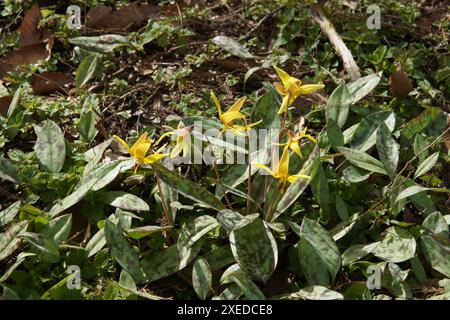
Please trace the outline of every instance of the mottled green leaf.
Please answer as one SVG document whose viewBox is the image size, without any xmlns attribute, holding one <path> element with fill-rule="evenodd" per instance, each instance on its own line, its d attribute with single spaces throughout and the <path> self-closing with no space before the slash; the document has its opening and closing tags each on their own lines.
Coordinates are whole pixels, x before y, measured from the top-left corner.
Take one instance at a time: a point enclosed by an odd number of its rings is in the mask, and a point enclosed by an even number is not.
<svg viewBox="0 0 450 320">
<path fill-rule="evenodd" d="M 15 183 L 19 183 L 18 169 L 17 168 L 11 161 L 2 157 L 0 157 L 0 179 L 1 179 Z"/>
<path fill-rule="evenodd" d="M 396 171 L 399 158 L 399 145 L 392 136 L 390 131 L 387 126 L 383 123 L 381 123 L 377 131 L 377 139 L 376 144 L 379 156 L 382 163 L 386 171 L 391 178 L 394 177 Z"/>
<path fill-rule="evenodd" d="M 343 173 L 343 177 L 347 180 L 352 183 L 358 183 L 364 181 L 368 179 L 372 173 L 370 172 L 364 172 L 361 170 L 352 166 L 349 166 L 344 169 Z"/>
<path fill-rule="evenodd" d="M 297 292 L 285 295 L 279 298 L 282 299 L 295 300 L 343 300 L 344 298 L 342 294 L 338 292 L 334 291 L 322 286 L 314 285 L 316 286 L 312 286 L 306 287 Z"/>
<path fill-rule="evenodd" d="M 196 293 L 200 299 L 205 300 L 207 296 L 212 285 L 212 274 L 211 269 L 206 259 L 202 258 L 203 257 L 198 257 L 195 261 L 193 265 L 192 278 L 193 287 Z"/>
<path fill-rule="evenodd" d="M 186 197 L 190 198 L 197 202 L 217 210 L 219 211 L 225 208 L 221 201 L 208 191 L 199 185 L 167 169 L 160 165 L 156 165 L 158 171 L 161 179 L 170 186 L 178 191 Z"/>
<path fill-rule="evenodd" d="M 342 266 L 346 266 L 362 258 L 368 254 L 372 252 L 375 247 L 378 246 L 379 242 L 374 242 L 376 243 L 366 244 L 359 244 L 348 247 L 346 251 L 342 254 Z"/>
<path fill-rule="evenodd" d="M 26 229 L 28 225 L 28 221 L 20 221 L 12 224 L 7 228 L 5 232 L 0 234 L 0 262 L 6 258 L 11 254 L 17 249 L 19 245 L 21 240 L 19 237 Z"/>
<path fill-rule="evenodd" d="M 450 279 L 450 240 L 443 238 L 438 238 L 438 236 L 430 234 L 426 234 L 421 236 L 421 242 L 425 257 L 434 269 L 443 274 Z"/>
<path fill-rule="evenodd" d="M 228 232 L 244 227 L 250 223 L 259 216 L 259 214 L 255 214 L 244 216 L 237 212 L 228 209 L 224 209 L 219 212 L 216 217 L 221 227 L 225 229 Z"/>
<path fill-rule="evenodd" d="M 345 84 L 341 84 L 333 91 L 328 100 L 326 108 L 327 128 L 327 133 L 329 129 L 329 123 L 332 122 L 334 126 L 341 128 L 343 127 L 347 119 L 349 111 L 350 101 L 350 94 L 348 89 Z M 330 140 L 331 138 L 329 134 Z"/>
<path fill-rule="evenodd" d="M 52 263 L 57 263 L 60 259 L 60 254 L 59 249 L 57 244 L 54 240 L 47 237 L 43 235 L 29 232 L 25 232 L 20 235 L 21 238 L 25 239 L 28 243 L 32 245 L 32 249 L 39 257 L 39 258 L 45 262 Z"/>
<path fill-rule="evenodd" d="M 101 201 L 102 201 L 114 207 L 119 208 L 124 210 L 135 211 L 150 211 L 149 205 L 145 201 L 138 197 L 132 194 L 121 191 L 110 191 L 101 195 Z"/>
<path fill-rule="evenodd" d="M 133 247 L 128 241 L 123 234 L 123 231 L 121 227 L 106 219 L 104 230 L 105 228 L 105 238 L 108 245 L 114 258 L 133 278 L 136 282 L 141 283 L 144 281 L 145 277 L 139 262 L 139 258 L 137 253 Z"/>
<path fill-rule="evenodd" d="M 14 203 L 7 208 L 1 211 L 0 212 L 0 227 L 6 225 L 13 220 L 19 211 L 20 207 L 22 202 L 19 200 Z"/>
<path fill-rule="evenodd" d="M 55 218 L 51 220 L 48 224 L 40 233 L 45 236 L 54 240 L 58 244 L 66 240 L 70 234 L 72 226 L 72 214 L 66 214 Z"/>
<path fill-rule="evenodd" d="M 35 151 L 42 168 L 47 172 L 56 173 L 60 172 L 64 164 L 66 153 L 66 149 L 64 137 L 62 131 L 56 123 L 50 120 L 43 121 L 42 128 L 36 130 L 37 138 L 34 148 Z"/>
<path fill-rule="evenodd" d="M 241 269 L 251 277 L 266 282 L 275 269 L 278 259 L 278 251 L 277 244 L 271 232 L 264 222 L 258 218 L 251 223 L 237 230 L 231 232 L 229 236 L 230 240 L 230 244 L 233 254 Z"/>
<path fill-rule="evenodd" d="M 387 175 L 387 173 L 382 163 L 378 160 L 374 158 L 366 153 L 356 150 L 348 148 L 342 147 L 338 147 L 337 149 L 344 154 L 345 157 L 354 165 L 360 168 L 370 171 L 382 174 Z"/>
<path fill-rule="evenodd" d="M 385 230 L 385 236 L 381 241 L 372 251 L 373 254 L 379 258 L 386 261 L 396 263 L 405 261 L 411 258 L 415 255 L 416 247 L 416 242 L 414 238 L 407 230 L 397 226 L 389 228 Z"/>
<path fill-rule="evenodd" d="M 88 37 L 84 36 L 74 38 L 70 38 L 69 42 L 86 50 L 97 52 L 110 52 L 118 48 L 125 46 L 130 46 L 130 42 L 129 38 L 121 35 L 109 34 L 98 36 L 92 36 Z"/>
<path fill-rule="evenodd" d="M 205 235 L 212 230 L 220 226 L 216 219 L 208 215 L 204 215 L 199 217 L 198 217 L 183 227 L 180 234 L 178 238 L 177 245 L 181 255 L 183 255 L 198 241 Z"/>
<path fill-rule="evenodd" d="M 350 103 L 351 105 L 357 102 L 363 98 L 375 88 L 378 84 L 380 82 L 382 73 L 380 73 L 369 75 L 358 79 L 347 85 L 350 98 Z"/>
<path fill-rule="evenodd" d="M 92 78 L 98 67 L 98 62 L 99 64 L 100 59 L 98 54 L 91 54 L 84 58 L 83 60 L 78 67 L 76 71 L 76 75 L 75 80 L 76 86 L 79 88 L 83 86 Z"/>
<path fill-rule="evenodd" d="M 235 56 L 243 58 L 253 58 L 254 56 L 249 52 L 247 48 L 242 45 L 235 40 L 229 37 L 225 36 L 217 36 L 212 39 L 214 43 L 223 49 Z"/>
<path fill-rule="evenodd" d="M 419 165 L 414 175 L 414 179 L 421 176 L 425 174 L 434 167 L 439 157 L 440 152 L 438 151 L 427 158 Z"/>
</svg>

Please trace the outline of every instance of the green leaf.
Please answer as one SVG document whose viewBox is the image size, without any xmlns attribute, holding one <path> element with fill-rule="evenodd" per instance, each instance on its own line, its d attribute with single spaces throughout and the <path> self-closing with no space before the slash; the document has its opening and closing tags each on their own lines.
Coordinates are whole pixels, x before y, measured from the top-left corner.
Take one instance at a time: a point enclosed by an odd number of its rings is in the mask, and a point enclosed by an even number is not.
<svg viewBox="0 0 450 320">
<path fill-rule="evenodd" d="M 347 205 L 342 199 L 341 197 L 337 195 L 335 199 L 335 207 L 339 217 L 344 221 L 348 219 L 349 215 L 349 211 Z"/>
<path fill-rule="evenodd" d="M 18 170 L 16 166 L 9 160 L 2 157 L 0 157 L 0 179 L 1 179 L 15 183 L 19 183 L 19 179 Z"/>
<path fill-rule="evenodd" d="M 76 71 L 75 82 L 77 87 L 80 88 L 83 86 L 92 78 L 96 71 L 98 67 L 99 61 L 100 59 L 98 54 L 91 54 L 84 58 L 83 60 L 78 67 Z"/>
<path fill-rule="evenodd" d="M 88 254 L 88 258 L 96 254 L 97 253 L 106 245 L 105 232 L 104 228 L 102 228 L 90 239 L 85 248 Z"/>
<path fill-rule="evenodd" d="M 53 206 L 50 211 L 50 216 L 54 217 L 60 213 L 70 208 L 84 198 L 89 191 L 95 191 L 104 187 L 114 180 L 120 172 L 126 171 L 133 167 L 134 163 L 134 160 L 117 160 L 105 164 L 92 171 L 85 175 L 76 188 L 72 193 Z"/>
<path fill-rule="evenodd" d="M 22 238 L 32 245 L 32 247 L 41 260 L 45 262 L 52 263 L 57 263 L 60 259 L 60 254 L 59 249 L 57 244 L 54 240 L 43 235 L 29 232 L 25 232 L 20 235 L 21 239 Z"/>
<path fill-rule="evenodd" d="M 325 172 L 321 163 L 322 162 L 317 162 L 317 163 L 312 172 L 311 183 L 310 181 L 312 191 L 315 198 L 320 206 L 322 210 L 328 213 L 329 209 L 329 191 L 328 180 Z"/>
<path fill-rule="evenodd" d="M 425 284 L 427 281 L 427 277 L 426 272 L 421 262 L 418 257 L 414 257 L 410 259 L 411 266 L 414 273 L 417 279 L 421 284 Z"/>
<path fill-rule="evenodd" d="M 376 143 L 376 133 L 380 125 L 385 122 L 388 122 L 390 131 L 394 130 L 395 122 L 395 118 L 392 112 L 388 111 L 379 111 L 368 115 L 361 121 L 353 135 L 351 142 L 351 148 L 361 151 L 367 151 L 370 147 Z"/>
<path fill-rule="evenodd" d="M 366 153 L 356 150 L 344 147 L 338 147 L 337 149 L 344 154 L 345 157 L 354 165 L 360 168 L 365 169 L 369 171 L 387 175 L 387 173 L 382 163 L 378 160 L 374 158 Z"/>
<path fill-rule="evenodd" d="M 278 128 L 280 127 L 281 121 L 280 117 L 277 113 L 279 107 L 276 97 L 274 97 L 273 93 L 269 91 L 260 97 L 252 109 L 251 114 L 251 123 L 254 123 L 263 120 L 256 128 L 266 128 L 264 129 Z"/>
<path fill-rule="evenodd" d="M 101 195 L 100 200 L 114 207 L 119 208 L 124 210 L 135 211 L 149 211 L 150 209 L 149 205 L 145 201 L 138 197 L 132 194 L 121 191 L 110 191 Z"/>
<path fill-rule="evenodd" d="M 381 79 L 381 71 L 380 73 L 367 76 L 358 79 L 347 86 L 350 97 L 350 105 L 354 104 L 363 98 L 369 93 L 377 86 Z"/>
<path fill-rule="evenodd" d="M 415 137 L 413 145 L 414 153 L 415 155 L 419 157 L 419 163 L 422 163 L 428 155 L 427 143 L 425 138 L 422 134 L 418 133 Z"/>
<path fill-rule="evenodd" d="M 106 35 L 87 37 L 83 36 L 69 39 L 69 42 L 86 50 L 90 51 L 99 52 L 103 53 L 110 52 L 118 48 L 131 45 L 129 38 L 124 36 L 112 34 L 106 34 Z"/>
<path fill-rule="evenodd" d="M 326 262 L 322 258 L 322 257 L 316 250 L 309 242 L 302 238 L 301 238 L 298 244 L 298 256 L 302 271 L 309 285 L 318 285 L 329 286 L 332 281 Z"/>
<path fill-rule="evenodd" d="M 19 87 L 15 92 L 12 100 L 10 104 L 6 115 L 8 119 L 10 119 L 15 115 L 17 110 L 20 105 L 21 94 L 22 92 L 22 87 Z"/>
<path fill-rule="evenodd" d="M 252 278 L 260 280 L 264 282 L 268 280 L 270 276 L 275 269 L 278 259 L 278 251 L 277 244 L 271 232 L 264 222 L 260 219 L 255 219 L 253 222 L 237 230 L 232 231 L 229 236 L 231 249 L 236 260 L 243 271 Z"/>
<path fill-rule="evenodd" d="M 13 220 L 19 211 L 19 210 L 22 203 L 20 200 L 14 203 L 7 208 L 1 211 L 0 212 L 0 227 L 6 225 Z"/>
<path fill-rule="evenodd" d="M 145 276 L 142 269 L 140 264 L 138 255 L 135 250 L 128 241 L 123 234 L 123 231 L 121 227 L 106 219 L 104 230 L 105 228 L 105 235 L 106 241 L 111 251 L 112 255 L 115 259 L 133 278 L 136 282 L 141 283 L 145 280 Z"/>
<path fill-rule="evenodd" d="M 382 163 L 386 171 L 391 178 L 393 178 L 395 174 L 397 168 L 399 157 L 399 146 L 392 136 L 386 124 L 382 123 L 381 124 L 377 131 L 377 140 L 376 144 L 379 156 Z"/>
<path fill-rule="evenodd" d="M 233 39 L 229 37 L 225 36 L 217 36 L 212 39 L 213 44 L 214 43 L 226 51 L 238 57 L 245 58 L 254 58 L 254 57 L 248 50 L 248 49 Z"/>
<path fill-rule="evenodd" d="M 344 169 L 343 173 L 343 177 L 347 180 L 352 183 L 358 183 L 364 181 L 368 179 L 372 173 L 371 172 L 364 174 L 358 169 L 352 166 L 349 166 Z"/>
<path fill-rule="evenodd" d="M 326 108 L 327 130 L 330 121 L 339 128 L 343 127 L 348 117 L 350 102 L 350 94 L 348 89 L 345 84 L 341 84 L 333 91 L 329 98 Z M 328 138 L 331 138 L 330 134 Z"/>
<path fill-rule="evenodd" d="M 343 146 L 344 144 L 344 137 L 340 129 L 333 119 L 328 119 L 327 124 L 326 131 L 328 139 L 332 147 L 336 147 Z"/>
<path fill-rule="evenodd" d="M 196 218 L 182 228 L 177 242 L 177 246 L 181 255 L 185 254 L 190 250 L 193 245 L 209 232 L 218 227 L 219 225 L 216 219 L 208 215 L 204 215 Z"/>
<path fill-rule="evenodd" d="M 439 157 L 440 152 L 438 151 L 427 158 L 419 165 L 414 175 L 414 179 L 423 175 L 433 168 L 437 161 Z"/>
<path fill-rule="evenodd" d="M 202 241 L 197 241 L 185 254 L 181 254 L 176 244 L 169 247 L 163 250 L 153 250 L 152 252 L 142 259 L 141 264 L 144 271 L 147 277 L 146 282 L 152 282 L 169 276 L 183 269 L 192 261 L 193 261 L 199 252 L 202 246 Z"/>
<path fill-rule="evenodd" d="M 58 125 L 54 122 L 50 120 L 45 120 L 42 125 L 41 129 L 35 129 L 37 135 L 37 139 L 34 148 L 38 159 L 43 169 L 48 172 L 57 173 L 61 171 L 65 160 L 66 152 L 65 140 L 62 132 Z"/>
<path fill-rule="evenodd" d="M 132 291 L 137 291 L 137 287 L 135 282 L 130 274 L 123 269 L 122 269 L 120 274 L 119 283 L 122 287 L 129 289 Z M 122 295 L 126 297 L 130 296 L 130 292 L 127 290 L 122 290 Z"/>
<path fill-rule="evenodd" d="M 54 240 L 58 244 L 59 244 L 67 239 L 70 234 L 72 226 L 72 214 L 67 214 L 56 218 L 52 219 L 49 223 L 40 233 L 45 236 L 49 238 Z"/>
<path fill-rule="evenodd" d="M 421 242 L 425 257 L 434 269 L 446 276 L 448 278 L 450 278 L 450 258 L 449 260 L 450 252 L 450 241 L 447 239 L 440 239 L 435 235 L 421 235 Z"/>
<path fill-rule="evenodd" d="M 195 261 L 193 265 L 192 277 L 192 281 L 194 290 L 200 299 L 205 300 L 208 295 L 210 289 L 212 285 L 212 274 L 211 269 L 206 259 L 202 257 L 198 257 Z"/>
<path fill-rule="evenodd" d="M 156 166 L 159 173 L 161 179 L 171 187 L 175 189 L 186 197 L 191 199 L 208 207 L 210 207 L 219 211 L 225 208 L 224 206 L 218 198 L 217 198 L 207 190 L 195 183 L 184 177 L 173 172 L 158 164 Z"/>
<path fill-rule="evenodd" d="M 263 293 L 259 289 L 257 285 L 250 279 L 246 273 L 242 271 L 238 264 L 235 264 L 226 269 L 220 280 L 220 283 L 223 284 L 234 282 L 242 291 L 247 298 L 251 300 L 264 300 L 266 299 Z"/>
<path fill-rule="evenodd" d="M 99 131 L 96 128 L 97 123 L 99 118 L 98 114 L 95 111 L 91 109 L 83 112 L 80 117 L 79 132 L 82 138 L 88 142 L 88 143 L 92 143 L 93 140 Z"/>
<path fill-rule="evenodd" d="M 422 228 L 440 237 L 447 239 L 449 239 L 449 228 L 447 222 L 444 217 L 440 212 L 434 212 L 426 217 L 422 224 Z"/>
<path fill-rule="evenodd" d="M 281 296 L 280 299 L 297 300 L 343 300 L 344 298 L 342 294 L 338 292 L 334 291 L 322 286 L 312 286 L 306 287 L 297 292 Z"/>
<path fill-rule="evenodd" d="M 15 251 L 18 247 L 21 241 L 19 237 L 23 232 L 25 232 L 28 225 L 28 221 L 20 221 L 12 224 L 7 228 L 5 232 L 0 234 L 0 262 L 6 258 Z"/>
<path fill-rule="evenodd" d="M 416 247 L 416 242 L 414 238 L 407 230 L 397 226 L 389 228 L 385 230 L 385 236 L 381 241 L 372 251 L 373 254 L 379 258 L 385 261 L 396 263 L 405 261 L 410 259 L 415 255 Z"/>
<path fill-rule="evenodd" d="M 130 237 L 137 240 L 142 238 L 153 234 L 157 232 L 162 232 L 170 230 L 174 227 L 170 226 L 163 226 L 165 227 L 159 226 L 142 226 L 144 227 L 139 227 L 131 229 L 127 229 L 126 232 Z"/>
<path fill-rule="evenodd" d="M 433 188 L 428 188 L 416 185 L 417 186 L 412 186 L 407 188 L 400 192 L 395 200 L 395 202 L 397 202 L 401 200 L 414 195 L 418 193 L 424 192 L 425 191 L 430 190 Z"/>
<path fill-rule="evenodd" d="M 307 242 L 324 263 L 329 274 L 332 282 L 333 282 L 338 271 L 341 265 L 341 259 L 339 251 L 335 242 L 327 230 L 322 227 L 319 223 L 313 220 L 306 218 L 305 217 L 301 226 L 301 233 L 302 237 L 301 239 Z"/>
<path fill-rule="evenodd" d="M 348 247 L 346 251 L 342 254 L 342 265 L 345 266 L 349 265 L 354 262 L 362 258 L 370 253 L 378 246 L 379 242 L 374 242 L 376 243 L 366 244 L 359 244 Z"/>
<path fill-rule="evenodd" d="M 242 228 L 249 224 L 259 216 L 259 214 L 255 214 L 244 216 L 237 212 L 228 209 L 224 209 L 217 213 L 216 218 L 221 227 L 225 229 L 228 232 Z"/>
</svg>

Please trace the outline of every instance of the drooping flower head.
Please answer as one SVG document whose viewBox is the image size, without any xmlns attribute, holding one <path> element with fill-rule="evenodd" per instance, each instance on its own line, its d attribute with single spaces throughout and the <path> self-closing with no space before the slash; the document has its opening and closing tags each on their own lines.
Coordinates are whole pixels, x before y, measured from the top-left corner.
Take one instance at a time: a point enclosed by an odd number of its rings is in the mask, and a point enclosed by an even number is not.
<svg viewBox="0 0 450 320">
<path fill-rule="evenodd" d="M 136 159 L 136 163 L 135 172 L 136 173 L 139 167 L 144 164 L 151 164 L 167 156 L 167 154 L 162 154 L 159 150 L 147 156 L 147 152 L 148 153 L 152 145 L 152 140 L 147 138 L 148 135 L 145 131 L 139 138 L 131 147 L 124 140 L 117 136 L 113 137 L 126 148 L 132 157 Z"/>
<path fill-rule="evenodd" d="M 167 132 L 161 136 L 157 143 L 158 145 L 162 140 L 162 139 L 168 136 L 175 135 L 176 137 L 176 143 L 170 154 L 170 158 L 174 158 L 178 156 L 181 152 L 185 158 L 188 156 L 191 146 L 191 134 L 192 126 L 186 127 L 181 120 L 178 125 L 177 129 Z"/>
<path fill-rule="evenodd" d="M 283 97 L 282 103 L 279 110 L 278 109 L 278 114 L 283 114 L 288 108 L 297 98 L 298 96 L 311 93 L 319 90 L 324 88 L 324 84 L 304 84 L 303 86 L 301 80 L 291 76 L 286 72 L 278 67 L 274 67 L 282 83 L 274 83 L 277 90 Z"/>
</svg>

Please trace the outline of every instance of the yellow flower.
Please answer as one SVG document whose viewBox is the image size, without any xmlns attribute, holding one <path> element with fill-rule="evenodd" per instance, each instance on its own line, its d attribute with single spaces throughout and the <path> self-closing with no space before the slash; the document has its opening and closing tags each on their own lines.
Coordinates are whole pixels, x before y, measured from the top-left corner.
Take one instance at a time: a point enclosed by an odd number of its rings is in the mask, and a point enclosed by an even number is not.
<svg viewBox="0 0 450 320">
<path fill-rule="evenodd" d="M 288 139 L 286 143 L 285 142 L 286 148 L 290 148 L 293 151 L 300 157 L 302 157 L 302 155 L 299 143 L 302 138 L 306 138 L 315 143 L 317 143 L 317 141 L 315 138 L 308 134 L 306 134 L 307 129 L 306 127 L 299 133 L 294 133 L 290 131 L 288 131 Z"/>
<path fill-rule="evenodd" d="M 296 100 L 298 96 L 311 93 L 319 90 L 324 88 L 324 85 L 320 84 L 308 84 L 302 85 L 301 80 L 291 76 L 283 70 L 277 67 L 274 67 L 279 77 L 283 84 L 278 83 L 274 83 L 277 90 L 283 97 L 282 103 L 279 110 L 278 109 L 278 114 L 283 114 L 292 103 Z"/>
<path fill-rule="evenodd" d="M 222 131 L 226 131 L 229 130 L 236 134 L 240 134 L 244 131 L 247 131 L 254 126 L 263 121 L 261 120 L 253 124 L 241 126 L 234 124 L 234 120 L 242 119 L 245 123 L 245 115 L 240 112 L 241 109 L 246 100 L 245 96 L 236 101 L 226 112 L 223 112 L 220 104 L 215 94 L 211 90 L 211 96 L 217 108 L 219 115 L 219 119 L 222 123 L 223 127 Z"/>
<path fill-rule="evenodd" d="M 151 164 L 167 156 L 167 154 L 162 154 L 158 151 L 153 154 L 146 156 L 146 155 L 150 149 L 153 141 L 147 138 L 147 133 L 143 133 L 131 148 L 126 141 L 117 136 L 113 137 L 127 149 L 131 156 L 135 158 L 137 163 L 134 172 L 136 173 L 139 167 L 143 164 Z"/>
<path fill-rule="evenodd" d="M 166 133 L 161 136 L 157 143 L 158 145 L 165 136 L 175 135 L 177 138 L 176 143 L 170 154 L 170 158 L 174 158 L 178 156 L 182 152 L 184 157 L 188 156 L 191 146 L 191 138 L 190 131 L 192 130 L 192 126 L 185 127 L 184 122 L 179 122 L 177 129 Z"/>
<path fill-rule="evenodd" d="M 281 185 L 281 189 L 283 192 L 286 182 L 292 183 L 296 181 L 301 178 L 306 179 L 310 179 L 310 177 L 306 175 L 300 174 L 293 175 L 289 175 L 288 171 L 289 165 L 289 148 L 285 147 L 281 158 L 279 162 L 276 166 L 273 171 L 271 169 L 264 165 L 256 163 L 256 166 L 265 170 L 271 174 L 275 178 L 280 180 Z"/>
</svg>

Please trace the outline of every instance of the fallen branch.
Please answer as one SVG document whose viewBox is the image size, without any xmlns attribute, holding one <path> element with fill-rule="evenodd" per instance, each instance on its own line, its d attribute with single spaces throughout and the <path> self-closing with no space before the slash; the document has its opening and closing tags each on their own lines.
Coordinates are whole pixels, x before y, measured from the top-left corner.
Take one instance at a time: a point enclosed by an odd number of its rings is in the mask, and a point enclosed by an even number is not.
<svg viewBox="0 0 450 320">
<path fill-rule="evenodd" d="M 321 9 L 317 7 L 311 7 L 310 10 L 313 20 L 317 22 L 321 28 L 322 32 L 326 34 L 333 46 L 342 59 L 344 66 L 344 68 L 350 77 L 351 81 L 354 81 L 360 78 L 361 76 L 359 69 L 350 51 L 345 44 L 330 22 L 325 16 Z"/>
</svg>

